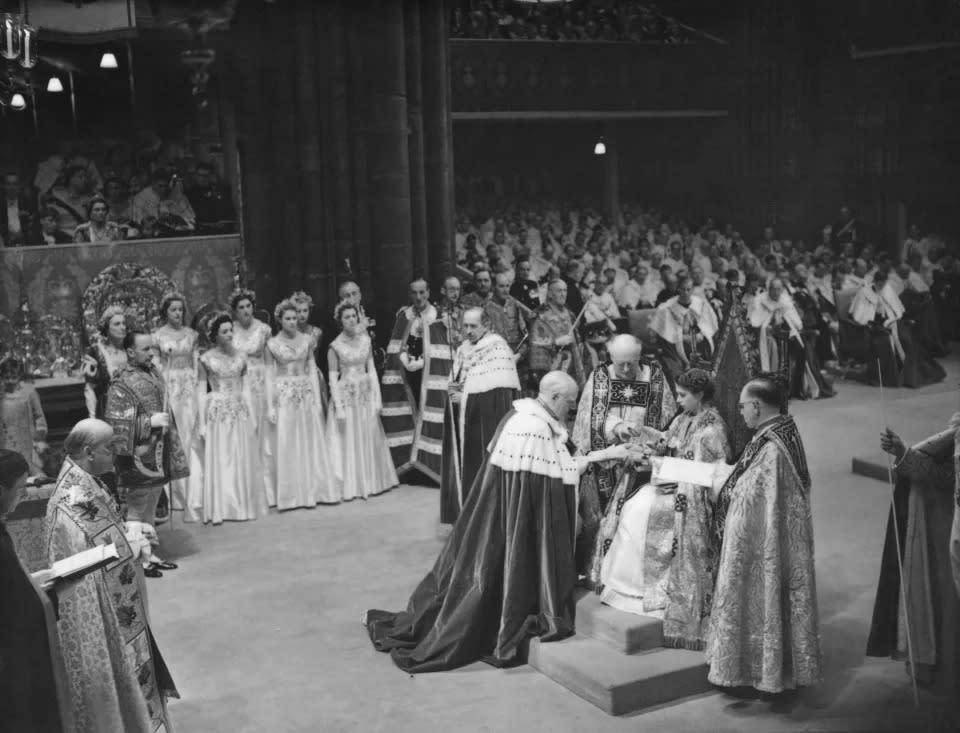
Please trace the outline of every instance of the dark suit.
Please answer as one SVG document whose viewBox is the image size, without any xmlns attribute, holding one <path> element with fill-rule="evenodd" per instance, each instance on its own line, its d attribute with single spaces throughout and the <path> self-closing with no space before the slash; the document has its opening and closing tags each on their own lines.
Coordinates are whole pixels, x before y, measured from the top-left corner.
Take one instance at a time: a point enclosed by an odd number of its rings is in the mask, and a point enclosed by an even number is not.
<svg viewBox="0 0 960 733">
<path fill-rule="evenodd" d="M 19 246 L 26 243 L 33 243 L 30 236 L 35 218 L 34 213 L 34 207 L 27 196 L 21 195 L 18 200 L 20 227 L 20 233 L 16 235 L 10 235 L 7 201 L 5 197 L 0 201 L 0 237 L 6 247 Z"/>
</svg>

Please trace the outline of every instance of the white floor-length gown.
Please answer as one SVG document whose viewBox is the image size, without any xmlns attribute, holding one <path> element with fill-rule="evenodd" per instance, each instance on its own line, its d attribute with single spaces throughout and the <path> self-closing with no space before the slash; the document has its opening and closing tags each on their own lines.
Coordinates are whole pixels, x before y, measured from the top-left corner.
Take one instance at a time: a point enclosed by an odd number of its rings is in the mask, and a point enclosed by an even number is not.
<svg viewBox="0 0 960 733">
<path fill-rule="evenodd" d="M 271 329 L 266 323 L 254 318 L 249 328 L 243 328 L 238 320 L 234 322 L 233 345 L 236 350 L 246 356 L 247 365 L 246 382 L 249 390 L 254 422 L 256 427 L 263 479 L 263 487 L 269 506 L 276 506 L 275 465 L 269 452 L 269 440 L 271 432 L 267 423 L 266 371 L 265 356 L 266 343 L 271 336 Z"/>
<path fill-rule="evenodd" d="M 268 511 L 263 490 L 259 446 L 246 378 L 246 360 L 242 353 L 228 355 L 214 348 L 199 358 L 201 384 L 209 382 L 210 392 L 201 398 L 200 412 L 202 416 L 194 442 L 189 494 L 192 502 L 185 511 L 185 520 L 218 523 L 225 521 L 254 520 Z"/>
<path fill-rule="evenodd" d="M 364 331 L 352 339 L 341 333 L 330 346 L 335 354 L 337 370 L 331 365 L 330 377 L 331 405 L 328 415 L 328 426 L 339 498 L 345 501 L 379 494 L 399 483 L 380 417 L 382 405 L 379 382 L 373 362 L 371 339 Z"/>
<path fill-rule="evenodd" d="M 184 327 L 177 330 L 165 325 L 155 332 L 154 337 L 160 356 L 160 369 L 164 382 L 167 403 L 174 419 L 180 440 L 186 455 L 190 456 L 197 418 L 198 334 L 194 329 Z M 183 509 L 191 500 L 188 496 L 189 480 L 185 478 L 172 481 L 170 485 L 171 489 L 172 509 Z"/>
<path fill-rule="evenodd" d="M 276 507 L 281 510 L 315 506 L 319 503 L 335 503 L 339 501 L 322 413 L 322 403 L 317 368 L 313 356 L 314 342 L 311 336 L 300 334 L 291 339 L 281 334 L 268 340 L 266 350 L 268 410 L 274 409 L 276 422 L 269 427 L 271 435 L 268 449 L 275 463 L 276 477 Z"/>
</svg>

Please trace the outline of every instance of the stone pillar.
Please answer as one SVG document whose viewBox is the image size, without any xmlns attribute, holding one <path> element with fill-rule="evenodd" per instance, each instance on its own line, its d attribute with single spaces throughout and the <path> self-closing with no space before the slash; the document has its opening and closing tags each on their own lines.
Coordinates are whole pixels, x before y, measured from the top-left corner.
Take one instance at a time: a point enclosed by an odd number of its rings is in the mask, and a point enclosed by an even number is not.
<svg viewBox="0 0 960 733">
<path fill-rule="evenodd" d="M 619 182 L 619 168 L 620 150 L 617 137 L 618 130 L 616 120 L 608 120 L 604 126 L 604 139 L 606 147 L 606 152 L 604 156 L 604 184 L 603 188 L 604 194 L 603 205 L 604 213 L 613 227 L 618 226 L 620 209 Z"/>
</svg>

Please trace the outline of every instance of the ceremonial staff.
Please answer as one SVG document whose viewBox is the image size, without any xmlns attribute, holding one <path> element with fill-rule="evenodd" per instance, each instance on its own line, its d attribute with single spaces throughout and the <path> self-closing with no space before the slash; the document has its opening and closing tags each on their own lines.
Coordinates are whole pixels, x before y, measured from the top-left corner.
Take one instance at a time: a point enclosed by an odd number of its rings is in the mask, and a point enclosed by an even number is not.
<svg viewBox="0 0 960 733">
<path fill-rule="evenodd" d="M 895 489 L 893 474 L 892 456 L 886 452 L 888 475 L 888 481 L 891 493 L 891 513 L 893 524 L 900 584 L 900 593 L 903 598 L 902 608 L 904 617 L 904 625 L 913 696 L 915 707 L 919 707 L 918 690 L 916 676 L 917 670 L 914 655 L 908 610 L 909 602 L 905 595 L 907 587 L 903 567 L 903 558 L 900 537 L 899 522 L 897 516 L 896 506 L 892 499 Z M 888 424 L 881 364 L 878 357 L 877 362 L 881 406 L 886 434 L 891 432 Z"/>
</svg>

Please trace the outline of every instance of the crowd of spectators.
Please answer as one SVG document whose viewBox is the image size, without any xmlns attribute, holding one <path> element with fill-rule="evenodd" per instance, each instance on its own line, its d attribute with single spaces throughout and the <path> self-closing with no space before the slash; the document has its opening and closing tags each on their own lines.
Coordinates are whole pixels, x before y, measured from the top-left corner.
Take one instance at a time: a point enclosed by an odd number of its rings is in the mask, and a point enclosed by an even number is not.
<svg viewBox="0 0 960 733">
<path fill-rule="evenodd" d="M 896 248 L 880 246 L 847 206 L 840 207 L 838 220 L 817 229 L 814 238 L 783 238 L 772 225 L 763 227 L 754 241 L 749 241 L 735 225 L 708 219 L 698 223 L 638 205 L 625 205 L 613 220 L 588 207 L 547 203 L 520 207 L 506 206 L 484 213 L 458 211 L 455 237 L 458 262 L 464 272 L 471 270 L 477 283 L 502 276 L 514 282 L 510 294 L 530 309 L 538 307 L 551 280 L 562 279 L 567 283 L 567 305 L 574 314 L 582 313 L 583 338 L 601 342 L 614 330 L 623 330 L 631 310 L 656 309 L 684 294 L 702 298 L 721 320 L 732 295 L 749 311 L 753 300 L 764 294 L 797 311 L 811 330 L 824 329 L 823 361 L 843 363 L 844 349 L 836 349 L 838 320 L 856 318 L 850 312 L 838 312 L 838 293 L 846 293 L 845 307 L 849 308 L 849 298 L 861 290 L 878 291 L 888 287 L 907 307 L 907 318 L 924 321 L 930 355 L 941 356 L 947 339 L 959 338 L 957 312 L 948 292 L 960 285 L 960 264 L 955 249 L 936 236 L 923 236 L 916 225 Z M 932 295 L 939 279 L 945 300 L 936 308 Z M 934 308 L 941 312 L 936 324 Z M 914 304 L 919 315 L 910 313 Z"/>
<path fill-rule="evenodd" d="M 178 145 L 158 141 L 147 147 L 118 142 L 110 145 L 82 145 L 72 142 L 61 142 L 52 153 L 28 170 L 18 165 L 0 165 L 4 201 L 0 208 L 0 247 L 30 246 L 228 233 L 236 231 L 236 216 L 231 190 L 220 182 L 214 162 L 188 159 Z"/>
<path fill-rule="evenodd" d="M 648 42 L 672 44 L 681 44 L 691 40 L 691 30 L 674 18 L 663 14 L 655 4 L 633 0 L 615 0 L 608 2 L 589 2 L 582 0 L 559 3 L 522 2 L 514 0 L 483 0 L 479 2 L 467 0 L 457 4 L 452 11 L 451 34 L 453 38 L 494 39 L 608 41 Z"/>
</svg>

